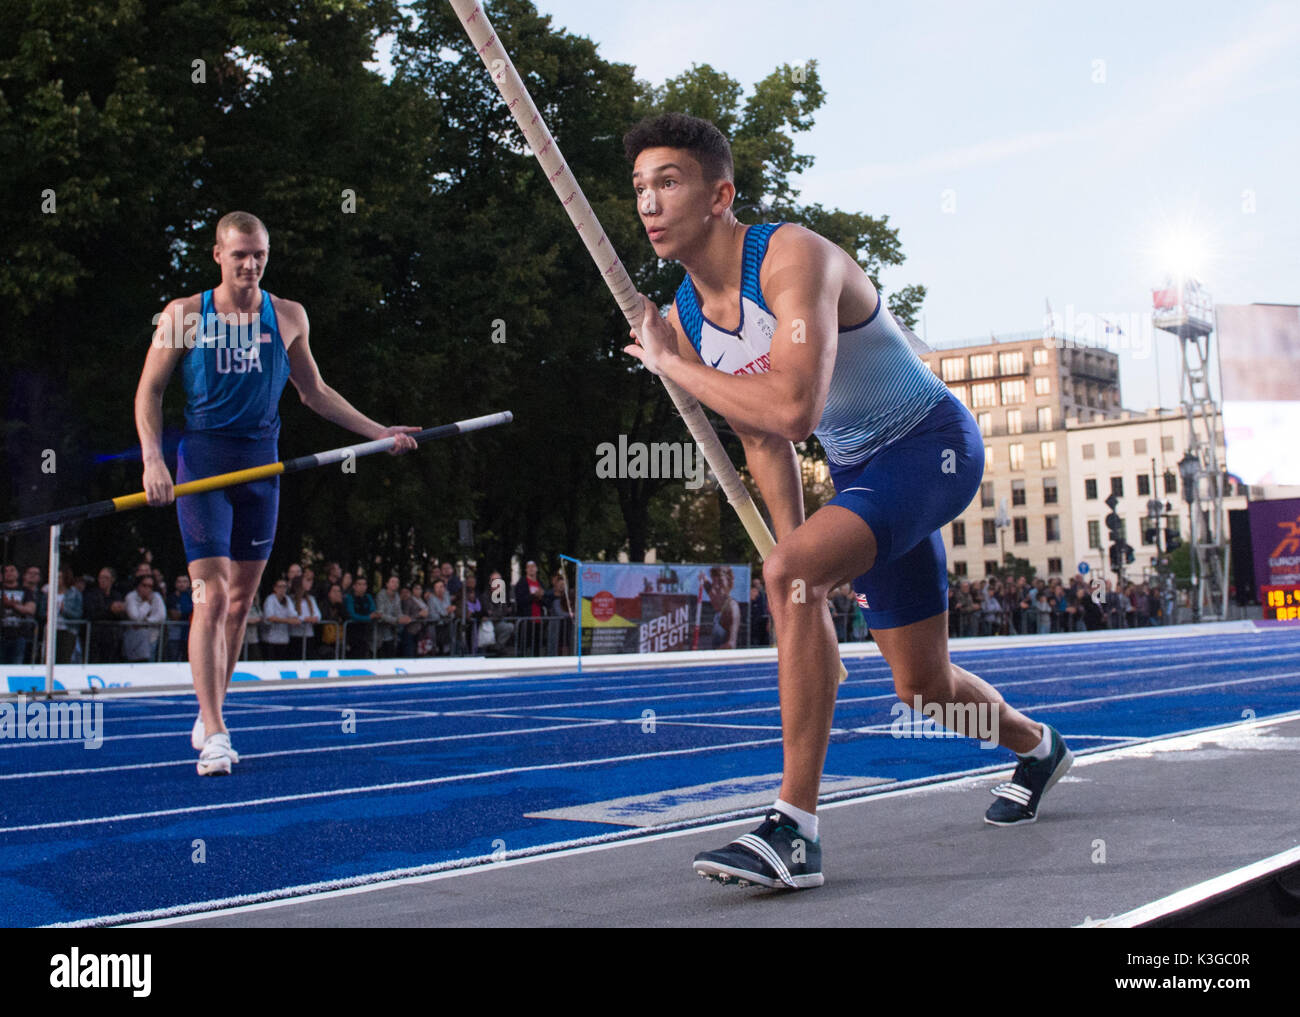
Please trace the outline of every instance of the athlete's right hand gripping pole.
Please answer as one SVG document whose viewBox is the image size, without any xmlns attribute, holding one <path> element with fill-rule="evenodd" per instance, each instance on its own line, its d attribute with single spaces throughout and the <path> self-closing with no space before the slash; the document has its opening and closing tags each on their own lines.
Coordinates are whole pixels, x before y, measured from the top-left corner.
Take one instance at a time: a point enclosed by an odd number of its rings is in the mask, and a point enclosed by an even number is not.
<svg viewBox="0 0 1300 1017">
<path fill-rule="evenodd" d="M 632 329 L 641 328 L 642 300 L 554 140 L 519 75 L 477 0 L 449 0 L 476 50 L 484 62 L 524 136 Z M 776 543 L 697 400 L 667 378 L 661 378 L 673 402 L 762 559 L 766 559 Z M 840 681 L 848 677 L 842 663 Z"/>
</svg>

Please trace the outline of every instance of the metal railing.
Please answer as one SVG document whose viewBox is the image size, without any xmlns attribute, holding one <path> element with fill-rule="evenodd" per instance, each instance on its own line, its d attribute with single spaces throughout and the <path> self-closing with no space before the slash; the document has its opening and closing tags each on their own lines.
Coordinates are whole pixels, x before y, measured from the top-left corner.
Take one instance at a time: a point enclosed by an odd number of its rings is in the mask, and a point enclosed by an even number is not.
<svg viewBox="0 0 1300 1017">
<path fill-rule="evenodd" d="M 573 617 L 553 616 L 452 619 L 418 623 L 416 628 L 377 621 L 324 621 L 313 624 L 311 636 L 290 634 L 287 642 L 270 643 L 261 630 L 256 639 L 245 638 L 239 660 L 338 660 L 470 656 L 531 657 L 575 654 L 577 633 Z M 96 664 L 142 662 L 185 662 L 188 658 L 189 621 L 156 622 L 61 620 L 55 637 L 57 664 Z M 962 610 L 950 602 L 949 637 L 1040 634 L 1086 631 L 1086 612 L 1078 601 L 1062 609 L 1054 602 L 1050 611 L 1039 611 L 1036 607 Z M 1146 614 L 1111 600 L 1098 606 L 1102 629 L 1141 628 L 1191 623 L 1193 614 L 1188 604 L 1151 597 Z M 44 665 L 44 624 L 27 619 L 0 629 L 0 664 Z M 775 644 L 771 616 L 750 619 L 749 606 L 745 604 L 737 645 L 745 648 Z M 839 643 L 870 640 L 862 614 L 855 607 L 845 611 L 830 610 Z M 1249 617 L 1249 610 L 1231 603 L 1229 619 Z"/>
</svg>

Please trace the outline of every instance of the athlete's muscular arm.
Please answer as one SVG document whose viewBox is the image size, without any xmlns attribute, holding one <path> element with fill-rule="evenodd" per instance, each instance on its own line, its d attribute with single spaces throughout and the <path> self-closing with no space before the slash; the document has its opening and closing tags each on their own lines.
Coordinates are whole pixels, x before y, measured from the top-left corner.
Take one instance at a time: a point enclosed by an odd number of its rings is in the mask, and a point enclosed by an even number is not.
<svg viewBox="0 0 1300 1017">
<path fill-rule="evenodd" d="M 186 329 L 191 330 L 199 312 L 199 298 L 191 297 L 170 302 L 159 317 L 135 396 L 134 410 L 137 429 L 141 444 L 143 464 L 143 482 L 148 504 L 157 506 L 171 503 L 174 499 L 172 478 L 164 460 L 161 440 L 163 427 L 162 395 L 186 349 Z"/>
<path fill-rule="evenodd" d="M 413 426 L 384 426 L 365 416 L 340 394 L 325 383 L 311 353 L 308 342 L 308 323 L 305 309 L 298 303 L 276 298 L 275 310 L 290 362 L 290 379 L 297 390 L 304 405 L 331 422 L 372 440 L 395 435 L 398 439 L 392 451 L 394 454 L 415 449 L 417 444 L 407 434 L 420 429 Z"/>
<path fill-rule="evenodd" d="M 774 534 L 777 541 L 804 522 L 804 510 L 802 484 L 797 457 L 792 443 L 789 439 L 767 431 L 750 428 L 729 417 L 728 423 L 740 438 L 745 451 L 747 467 L 754 478 L 772 519 Z M 721 374 L 717 369 L 705 366 L 682 329 L 675 303 L 666 318 L 674 336 L 669 347 L 674 354 L 698 364 L 705 369 Z"/>
<path fill-rule="evenodd" d="M 775 538 L 778 542 L 804 522 L 804 510 L 802 480 L 797 457 L 792 441 L 779 435 L 749 430 L 729 419 L 729 423 L 741 439 L 746 455 L 746 465 L 758 486 L 764 502 L 771 516 Z"/>
<path fill-rule="evenodd" d="M 624 351 L 639 358 L 649 369 L 674 381 L 704 403 L 744 428 L 777 434 L 791 441 L 802 441 L 818 424 L 825 404 L 837 348 L 838 330 L 838 307 L 844 262 L 835 246 L 807 230 L 788 227 L 774 234 L 763 267 L 763 291 L 779 326 L 771 342 L 770 369 L 765 373 L 731 376 L 679 355 L 667 344 L 670 329 L 647 299 L 638 345 L 626 347 Z"/>
</svg>

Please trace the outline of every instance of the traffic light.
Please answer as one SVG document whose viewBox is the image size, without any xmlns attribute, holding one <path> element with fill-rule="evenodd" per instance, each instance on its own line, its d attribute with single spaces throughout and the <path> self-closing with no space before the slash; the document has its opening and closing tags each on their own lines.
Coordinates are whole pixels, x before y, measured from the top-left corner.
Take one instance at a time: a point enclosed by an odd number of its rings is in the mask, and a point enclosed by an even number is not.
<svg viewBox="0 0 1300 1017">
<path fill-rule="evenodd" d="M 1126 564 L 1133 564 L 1135 561 L 1135 553 L 1133 548 L 1129 545 L 1125 543 L 1123 545 L 1124 560 Z"/>
<path fill-rule="evenodd" d="M 1108 530 L 1110 541 L 1109 553 L 1112 570 L 1119 571 L 1127 549 L 1129 556 L 1128 561 L 1132 561 L 1132 551 L 1124 541 L 1123 528 L 1123 521 L 1116 511 L 1119 499 L 1113 491 L 1104 502 L 1110 510 L 1104 521 Z"/>
<path fill-rule="evenodd" d="M 1181 547 L 1182 543 L 1180 536 L 1175 532 L 1166 530 L 1166 552 L 1172 552 Z"/>
</svg>

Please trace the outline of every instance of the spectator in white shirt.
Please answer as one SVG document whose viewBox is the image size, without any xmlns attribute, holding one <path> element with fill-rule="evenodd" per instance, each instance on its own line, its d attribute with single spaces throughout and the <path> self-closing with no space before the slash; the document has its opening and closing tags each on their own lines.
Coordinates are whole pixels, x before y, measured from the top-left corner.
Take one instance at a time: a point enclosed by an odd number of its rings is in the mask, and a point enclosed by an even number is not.
<svg viewBox="0 0 1300 1017">
<path fill-rule="evenodd" d="M 287 596 L 287 581 L 282 578 L 275 582 L 272 593 L 263 602 L 264 632 L 262 638 L 262 646 L 265 659 L 286 659 L 289 653 L 290 627 L 300 625 L 300 618 L 292 603 Z"/>
<path fill-rule="evenodd" d="M 123 639 L 124 654 L 129 662 L 141 662 L 155 659 L 160 632 L 160 623 L 166 621 L 166 607 L 162 597 L 154 588 L 154 579 L 151 573 L 142 572 L 136 579 L 136 586 L 125 598 L 126 613 L 129 619 L 140 624 L 128 627 Z"/>
</svg>

